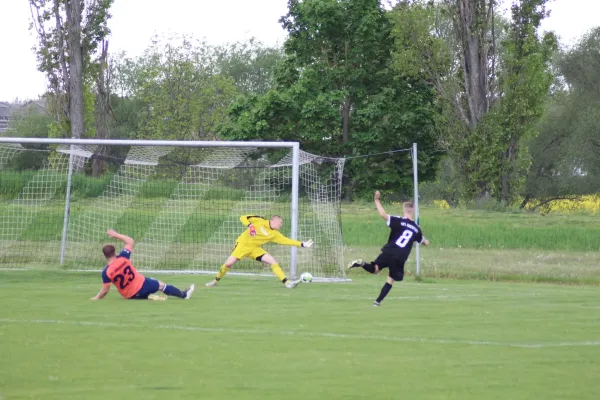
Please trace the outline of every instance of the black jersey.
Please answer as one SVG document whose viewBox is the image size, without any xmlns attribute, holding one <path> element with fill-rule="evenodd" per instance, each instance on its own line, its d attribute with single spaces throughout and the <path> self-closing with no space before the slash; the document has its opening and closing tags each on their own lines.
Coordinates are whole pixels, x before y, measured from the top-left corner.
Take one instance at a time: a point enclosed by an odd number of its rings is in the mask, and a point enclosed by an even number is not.
<svg viewBox="0 0 600 400">
<path fill-rule="evenodd" d="M 402 258 L 407 258 L 410 254 L 414 242 L 422 243 L 424 239 L 420 227 L 413 221 L 409 219 L 395 216 L 390 216 L 387 222 L 387 224 L 391 229 L 387 244 L 382 248 L 382 252 L 390 254 Z"/>
</svg>

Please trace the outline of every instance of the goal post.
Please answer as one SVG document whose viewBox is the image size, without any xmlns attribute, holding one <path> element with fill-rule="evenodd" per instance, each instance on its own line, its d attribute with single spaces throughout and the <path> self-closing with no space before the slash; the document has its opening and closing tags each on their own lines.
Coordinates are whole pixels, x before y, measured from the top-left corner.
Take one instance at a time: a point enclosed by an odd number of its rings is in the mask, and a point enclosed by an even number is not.
<svg viewBox="0 0 600 400">
<path fill-rule="evenodd" d="M 142 270 L 214 274 L 230 253 L 237 237 L 245 229 L 238 220 L 241 215 L 249 214 L 262 216 L 281 215 L 284 219 L 282 234 L 296 240 L 313 239 L 316 244 L 311 250 L 268 244 L 264 248 L 275 256 L 291 278 L 307 270 L 318 280 L 332 281 L 345 280 L 341 223 L 341 185 L 345 159 L 321 157 L 302 151 L 298 142 L 226 141 L 193 141 L 27 138 L 0 137 L 0 247 L 0 267 L 43 267 L 56 264 L 71 269 L 99 269 L 102 265 L 101 244 L 112 242 L 104 235 L 107 229 L 114 228 L 135 238 L 136 244 L 133 261 Z M 270 270 L 258 262 L 244 261 L 236 265 L 232 273 L 271 276 Z M 93 163 L 102 163 L 104 173 L 92 177 Z"/>
<path fill-rule="evenodd" d="M 415 212 L 415 220 L 418 225 L 420 223 L 419 216 L 419 201 L 418 178 L 418 168 L 417 143 L 413 143 L 411 154 L 412 161 L 413 165 L 413 192 Z M 418 278 L 420 275 L 420 244 L 416 242 L 415 249 L 415 274 Z"/>
</svg>

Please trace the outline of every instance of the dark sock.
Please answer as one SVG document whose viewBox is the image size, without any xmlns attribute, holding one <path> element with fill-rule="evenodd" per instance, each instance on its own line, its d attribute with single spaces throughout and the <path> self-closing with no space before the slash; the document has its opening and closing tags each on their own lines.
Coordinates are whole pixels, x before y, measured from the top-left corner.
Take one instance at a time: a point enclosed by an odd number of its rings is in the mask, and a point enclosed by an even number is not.
<svg viewBox="0 0 600 400">
<path fill-rule="evenodd" d="M 392 287 L 392 285 L 387 282 L 386 282 L 382 288 L 382 289 L 379 296 L 375 301 L 379 303 L 383 301 L 383 300 L 387 295 L 391 289 Z"/>
<path fill-rule="evenodd" d="M 363 269 L 370 273 L 375 273 L 375 266 L 370 263 L 367 263 L 362 266 Z"/>
<path fill-rule="evenodd" d="M 162 291 L 169 296 L 173 296 L 181 298 L 185 298 L 185 293 L 183 292 L 179 289 L 173 286 L 165 284 L 165 286 Z"/>
</svg>

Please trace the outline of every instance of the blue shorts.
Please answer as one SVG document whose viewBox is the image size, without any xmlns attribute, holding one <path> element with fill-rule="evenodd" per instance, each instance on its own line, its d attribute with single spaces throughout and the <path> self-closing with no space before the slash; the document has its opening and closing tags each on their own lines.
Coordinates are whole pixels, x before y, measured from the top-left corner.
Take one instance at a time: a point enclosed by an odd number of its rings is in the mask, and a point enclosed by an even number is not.
<svg viewBox="0 0 600 400">
<path fill-rule="evenodd" d="M 142 288 L 133 296 L 129 299 L 148 299 L 148 296 L 159 291 L 159 282 L 154 279 L 146 277 L 143 284 Z"/>
</svg>

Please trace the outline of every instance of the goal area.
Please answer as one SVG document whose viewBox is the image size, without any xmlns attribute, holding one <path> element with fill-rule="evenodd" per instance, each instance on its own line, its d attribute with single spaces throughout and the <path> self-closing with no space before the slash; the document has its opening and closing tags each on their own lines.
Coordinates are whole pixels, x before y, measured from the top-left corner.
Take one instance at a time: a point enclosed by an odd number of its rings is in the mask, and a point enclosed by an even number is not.
<svg viewBox="0 0 600 400">
<path fill-rule="evenodd" d="M 121 244 L 105 236 L 110 227 L 136 240 L 132 261 L 141 271 L 215 274 L 231 252 L 237 237 L 246 229 L 240 222 L 241 215 L 280 216 L 285 220 L 281 231 L 285 236 L 299 240 L 313 239 L 316 245 L 308 249 L 284 246 L 270 243 L 263 247 L 277 259 L 290 278 L 305 272 L 312 273 L 316 281 L 345 281 L 340 205 L 344 159 L 321 157 L 302 151 L 296 142 L 155 141 L 121 140 L 8 138 L 1 137 L 0 145 L 0 268 L 99 270 L 105 265 L 101 249 L 104 244 Z M 232 273 L 271 276 L 270 268 L 253 260 L 243 260 L 233 267 Z"/>
</svg>

